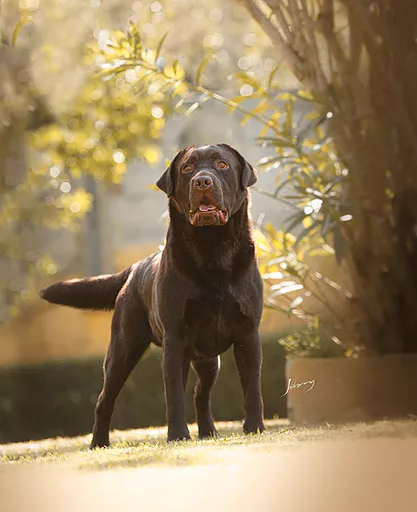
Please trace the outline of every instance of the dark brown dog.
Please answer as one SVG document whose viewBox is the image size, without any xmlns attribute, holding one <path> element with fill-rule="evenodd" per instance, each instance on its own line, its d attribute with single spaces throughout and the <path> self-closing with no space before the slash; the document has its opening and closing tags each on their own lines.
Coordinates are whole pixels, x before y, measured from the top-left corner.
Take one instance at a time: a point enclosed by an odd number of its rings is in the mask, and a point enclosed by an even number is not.
<svg viewBox="0 0 417 512">
<path fill-rule="evenodd" d="M 244 396 L 245 416 L 243 428 L 247 434 L 264 431 L 261 386 L 261 345 L 258 331 L 263 305 L 262 281 L 257 267 L 250 221 L 248 215 L 248 187 L 255 183 L 257 178 L 255 170 L 236 150 L 224 143 L 214 146 L 192 146 L 180 151 L 156 185 L 169 197 L 170 222 L 165 249 L 117 274 L 60 282 L 42 290 L 41 297 L 50 302 L 79 308 L 108 310 L 115 308 L 112 322 L 111 339 L 104 365 L 104 384 L 96 405 L 92 447 L 109 446 L 110 423 L 115 401 L 130 372 L 152 342 L 163 347 L 163 371 L 166 399 L 166 412 L 168 428 L 168 441 L 190 438 L 185 412 L 184 391 L 190 362 L 197 376 L 194 401 L 200 438 L 216 435 L 211 410 L 210 395 L 219 371 L 219 355 L 233 345 Z"/>
</svg>

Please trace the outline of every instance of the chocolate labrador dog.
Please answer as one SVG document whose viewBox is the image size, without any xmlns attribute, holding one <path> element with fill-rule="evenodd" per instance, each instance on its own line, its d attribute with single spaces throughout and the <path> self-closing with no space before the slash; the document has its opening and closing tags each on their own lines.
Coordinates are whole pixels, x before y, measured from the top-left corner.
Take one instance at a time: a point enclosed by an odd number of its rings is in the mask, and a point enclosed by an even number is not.
<svg viewBox="0 0 417 512">
<path fill-rule="evenodd" d="M 109 446 L 110 422 L 116 398 L 132 370 L 151 343 L 163 347 L 163 372 L 168 430 L 168 441 L 190 439 L 185 409 L 184 392 L 190 363 L 197 376 L 194 399 L 199 438 L 217 435 L 212 416 L 210 394 L 219 372 L 219 355 L 233 346 L 244 397 L 245 417 L 243 427 L 246 434 L 264 431 L 261 385 L 261 344 L 258 330 L 263 306 L 263 287 L 256 261 L 254 243 L 248 211 L 248 188 L 258 180 L 255 170 L 235 149 L 225 144 L 187 147 L 178 153 L 156 185 L 168 195 L 170 220 L 165 249 L 117 274 L 59 282 L 41 291 L 41 297 L 49 302 L 73 307 L 100 310 L 114 309 L 110 343 L 104 363 L 104 384 L 96 405 L 92 447 Z"/>
</svg>

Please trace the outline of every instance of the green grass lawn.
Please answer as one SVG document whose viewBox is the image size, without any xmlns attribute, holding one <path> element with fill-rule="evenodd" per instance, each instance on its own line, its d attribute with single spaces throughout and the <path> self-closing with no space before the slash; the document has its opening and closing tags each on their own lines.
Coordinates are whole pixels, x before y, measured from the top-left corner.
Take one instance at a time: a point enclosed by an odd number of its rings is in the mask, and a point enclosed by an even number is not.
<svg viewBox="0 0 417 512">
<path fill-rule="evenodd" d="M 220 438 L 203 441 L 196 440 L 196 425 L 191 426 L 193 441 L 166 444 L 166 428 L 153 428 L 111 433 L 111 449 L 88 450 L 91 435 L 74 438 L 61 438 L 0 446 L 0 512 L 143 512 L 273 512 L 277 511 L 292 512 L 410 512 L 417 502 L 417 487 L 414 482 L 417 471 L 417 420 L 411 419 L 407 421 L 388 421 L 340 426 L 296 427 L 283 420 L 267 421 L 267 432 L 261 435 L 242 436 L 241 425 L 235 422 L 217 424 Z"/>
<path fill-rule="evenodd" d="M 374 423 L 364 423 L 341 426 L 331 425 L 316 427 L 293 426 L 286 420 L 270 420 L 266 422 L 267 432 L 260 435 L 243 435 L 241 425 L 237 422 L 217 422 L 220 438 L 201 441 L 196 438 L 196 425 L 191 425 L 190 429 L 193 441 L 166 443 L 166 428 L 162 427 L 124 431 L 113 431 L 111 437 L 112 446 L 108 449 L 89 450 L 91 435 L 72 438 L 58 438 L 32 442 L 0 445 L 0 455 L 5 463 L 43 464 L 60 463 L 82 470 L 108 469 L 160 465 L 178 466 L 215 463 L 224 461 L 235 455 L 245 453 L 267 453 L 297 448 L 308 441 L 344 440 L 367 439 L 379 437 L 402 438 L 417 438 L 417 420 L 404 421 L 382 421 Z"/>
</svg>

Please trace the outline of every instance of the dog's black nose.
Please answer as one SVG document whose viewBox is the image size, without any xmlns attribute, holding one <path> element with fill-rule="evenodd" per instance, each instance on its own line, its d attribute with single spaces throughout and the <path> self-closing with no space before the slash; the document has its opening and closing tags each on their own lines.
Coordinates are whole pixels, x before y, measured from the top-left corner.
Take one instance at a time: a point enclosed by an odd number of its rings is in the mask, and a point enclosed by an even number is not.
<svg viewBox="0 0 417 512">
<path fill-rule="evenodd" d="M 199 176 L 194 178 L 193 177 L 192 183 L 193 181 L 193 188 L 199 190 L 204 191 L 212 187 L 213 185 L 213 179 L 209 176 Z"/>
</svg>

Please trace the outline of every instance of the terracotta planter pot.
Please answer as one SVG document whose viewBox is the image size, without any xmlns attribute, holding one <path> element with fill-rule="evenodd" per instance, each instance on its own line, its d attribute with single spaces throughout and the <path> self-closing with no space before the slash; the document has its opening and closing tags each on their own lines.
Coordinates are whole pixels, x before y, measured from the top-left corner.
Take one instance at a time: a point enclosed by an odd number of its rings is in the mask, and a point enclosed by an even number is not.
<svg viewBox="0 0 417 512">
<path fill-rule="evenodd" d="M 287 390 L 289 384 L 296 387 L 288 390 L 287 396 L 288 418 L 295 423 L 314 423 L 327 422 L 331 423 L 365 421 L 387 418 L 399 418 L 417 414 L 417 355 L 391 355 L 379 357 L 366 357 L 358 359 L 332 358 L 327 359 L 311 358 L 288 360 L 286 366 Z"/>
</svg>

